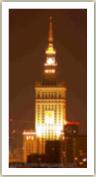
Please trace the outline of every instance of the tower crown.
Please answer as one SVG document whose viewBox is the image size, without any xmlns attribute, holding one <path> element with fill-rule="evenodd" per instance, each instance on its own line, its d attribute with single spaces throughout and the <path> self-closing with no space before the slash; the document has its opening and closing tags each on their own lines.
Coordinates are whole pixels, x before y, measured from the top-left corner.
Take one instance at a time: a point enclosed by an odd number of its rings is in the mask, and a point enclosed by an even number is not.
<svg viewBox="0 0 96 177">
<path fill-rule="evenodd" d="M 51 74 L 52 77 L 56 72 L 56 68 L 57 62 L 56 64 L 55 58 L 56 52 L 53 45 L 53 39 L 54 41 L 53 36 L 53 28 L 52 17 L 50 16 L 49 20 L 49 24 L 48 39 L 48 47 L 46 51 L 45 50 L 46 57 L 46 61 L 44 65 L 45 66 L 44 73 L 49 74 Z"/>
</svg>

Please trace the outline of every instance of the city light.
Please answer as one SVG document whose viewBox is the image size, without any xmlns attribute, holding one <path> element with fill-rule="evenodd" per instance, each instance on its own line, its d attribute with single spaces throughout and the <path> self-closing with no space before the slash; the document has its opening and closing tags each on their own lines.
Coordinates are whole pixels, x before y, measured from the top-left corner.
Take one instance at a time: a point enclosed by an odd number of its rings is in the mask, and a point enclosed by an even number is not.
<svg viewBox="0 0 96 177">
<path fill-rule="evenodd" d="M 48 55 L 55 55 L 56 53 L 56 51 L 54 49 L 52 44 L 49 44 L 48 48 L 45 53 Z"/>
<path fill-rule="evenodd" d="M 34 130 L 24 130 L 22 134 L 23 144 L 23 160 L 24 164 L 28 163 L 33 165 L 33 164 L 37 163 L 37 165 L 40 165 L 45 162 L 47 163 L 47 167 L 49 167 L 48 165 L 54 163 L 52 162 L 57 163 L 57 167 L 59 167 L 59 164 L 62 164 L 62 167 L 66 167 L 69 164 L 73 165 L 77 165 L 77 162 L 80 167 L 87 162 L 86 155 L 83 156 L 83 151 L 81 147 L 80 148 L 79 147 L 79 143 L 78 128 L 80 124 L 79 122 L 73 121 L 68 121 L 67 114 L 67 101 L 68 101 L 66 97 L 67 95 L 66 93 L 67 89 L 65 83 L 58 79 L 57 76 L 58 65 L 56 59 L 56 51 L 54 47 L 53 41 L 53 37 L 52 18 L 50 18 L 49 27 L 48 46 L 46 51 L 45 52 L 45 56 L 46 56 L 44 65 L 43 66 L 43 76 L 42 80 L 39 81 L 39 85 L 37 82 L 34 85 L 34 101 L 35 105 L 34 110 L 34 118 L 32 123 L 34 123 Z M 11 133 L 14 135 L 17 134 L 17 130 L 13 129 Z M 11 118 L 10 121 L 12 122 Z"/>
<path fill-rule="evenodd" d="M 34 140 L 34 137 L 32 136 L 26 136 L 26 139 L 29 140 Z"/>
<path fill-rule="evenodd" d="M 44 127 L 42 126 L 38 126 L 36 129 L 36 134 L 39 138 L 40 137 L 44 134 Z"/>
<path fill-rule="evenodd" d="M 26 130 L 25 132 L 24 130 L 22 134 L 25 135 L 35 135 L 37 133 L 31 130 L 32 131 L 28 131 Z"/>
<path fill-rule="evenodd" d="M 55 120 L 54 115 L 54 111 L 45 111 L 45 123 L 48 124 L 52 124 L 50 125 L 54 124 L 54 118 Z"/>
<path fill-rule="evenodd" d="M 45 73 L 55 73 L 55 69 L 45 69 Z"/>
<path fill-rule="evenodd" d="M 54 58 L 50 57 L 47 59 L 47 64 L 50 65 L 54 65 L 55 63 L 55 62 Z"/>
<path fill-rule="evenodd" d="M 86 162 L 88 160 L 85 158 L 83 158 L 83 162 Z"/>
<path fill-rule="evenodd" d="M 36 135 L 39 137 L 45 138 L 45 139 L 49 137 L 51 139 L 58 139 L 62 134 L 62 126 L 61 125 L 57 125 L 53 124 L 53 121 L 51 125 L 50 122 L 47 122 L 47 124 L 40 126 L 40 125 L 36 127 Z"/>
</svg>

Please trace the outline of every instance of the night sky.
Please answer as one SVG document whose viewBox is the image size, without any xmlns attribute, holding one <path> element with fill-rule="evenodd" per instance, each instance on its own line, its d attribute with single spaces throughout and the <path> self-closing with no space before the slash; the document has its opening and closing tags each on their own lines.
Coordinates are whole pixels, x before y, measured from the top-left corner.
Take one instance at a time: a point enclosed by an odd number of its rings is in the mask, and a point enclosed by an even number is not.
<svg viewBox="0 0 96 177">
<path fill-rule="evenodd" d="M 30 9 L 20 10 L 10 10 L 9 15 L 9 100 L 10 104 L 9 105 L 9 116 L 12 121 L 11 123 L 13 128 L 22 132 L 22 130 L 34 128 L 35 113 L 34 110 L 34 85 L 36 80 L 40 80 L 42 76 L 43 69 L 43 65 L 46 59 L 45 50 L 48 45 L 48 26 L 50 14 L 53 18 L 54 44 L 57 53 L 56 55 L 56 59 L 58 63 L 58 71 L 60 74 L 60 78 L 66 82 L 67 88 L 67 120 L 73 120 L 80 121 L 80 133 L 85 134 L 86 136 L 87 116 L 87 11 L 78 9 L 78 10 L 72 9 L 74 10 L 65 9 L 67 10 L 45 10 L 34 10 Z"/>
</svg>

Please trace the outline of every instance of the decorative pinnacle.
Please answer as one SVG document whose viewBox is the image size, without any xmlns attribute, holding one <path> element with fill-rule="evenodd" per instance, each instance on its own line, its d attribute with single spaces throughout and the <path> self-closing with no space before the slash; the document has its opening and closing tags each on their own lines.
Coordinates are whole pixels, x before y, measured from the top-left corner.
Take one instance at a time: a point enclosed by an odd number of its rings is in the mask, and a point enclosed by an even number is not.
<svg viewBox="0 0 96 177">
<path fill-rule="evenodd" d="M 49 21 L 50 19 L 49 24 L 49 32 L 48 41 L 49 43 L 53 43 L 53 27 L 52 20 L 52 16 L 50 16 Z"/>
<path fill-rule="evenodd" d="M 52 20 L 52 16 L 50 16 L 49 21 L 49 29 L 48 42 L 48 47 L 46 51 L 46 54 L 49 55 L 55 55 L 56 53 L 56 52 L 53 45 L 53 27 Z"/>
</svg>

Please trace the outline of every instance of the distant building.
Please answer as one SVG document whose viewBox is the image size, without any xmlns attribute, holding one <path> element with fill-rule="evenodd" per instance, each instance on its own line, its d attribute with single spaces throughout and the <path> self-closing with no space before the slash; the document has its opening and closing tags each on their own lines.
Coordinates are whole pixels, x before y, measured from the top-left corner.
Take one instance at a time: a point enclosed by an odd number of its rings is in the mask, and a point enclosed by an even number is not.
<svg viewBox="0 0 96 177">
<path fill-rule="evenodd" d="M 61 161 L 61 141 L 59 140 L 53 140 L 55 141 L 51 140 L 53 141 L 47 140 L 49 141 L 46 141 L 45 151 L 46 159 L 46 163 L 51 164 L 55 167 L 57 167 L 58 164 L 60 167 Z"/>
<path fill-rule="evenodd" d="M 64 148 L 63 148 L 65 153 L 65 157 L 64 157 L 65 159 L 64 160 L 65 164 L 70 164 L 68 165 L 72 166 L 70 165 L 75 163 L 75 158 L 77 157 L 78 153 L 78 144 L 77 140 L 78 140 L 79 124 L 78 122 L 68 122 L 64 127 Z"/>
<path fill-rule="evenodd" d="M 65 126 L 64 124 L 64 141 L 62 143 L 62 163 L 66 166 L 64 167 L 68 167 L 72 168 L 71 167 L 86 168 L 87 166 L 87 137 L 82 135 L 79 135 L 79 122 L 74 122 L 70 121 L 72 122 L 67 122 Z"/>
<path fill-rule="evenodd" d="M 31 153 L 35 154 L 33 153 L 37 153 L 37 142 L 36 133 L 31 130 L 32 131 L 24 131 L 23 134 L 23 158 L 24 162 L 27 162 L 27 156 L 31 154 Z"/>
<path fill-rule="evenodd" d="M 33 167 L 38 167 L 36 168 L 41 167 L 42 167 L 44 166 L 45 168 L 45 154 L 41 154 L 35 153 L 37 154 L 31 154 L 27 156 L 27 162 L 29 166 L 31 165 Z M 43 166 L 41 164 L 42 162 L 43 164 Z M 40 165 L 41 165 L 41 166 L 40 166 Z"/>
<path fill-rule="evenodd" d="M 84 135 L 80 135 L 77 137 L 78 151 L 76 162 L 79 168 L 80 167 L 87 167 L 87 137 Z"/>
</svg>

